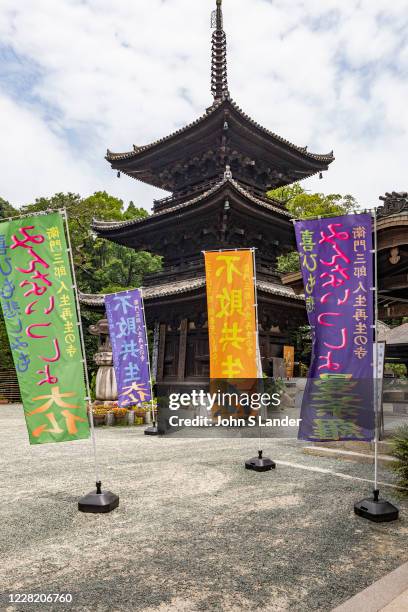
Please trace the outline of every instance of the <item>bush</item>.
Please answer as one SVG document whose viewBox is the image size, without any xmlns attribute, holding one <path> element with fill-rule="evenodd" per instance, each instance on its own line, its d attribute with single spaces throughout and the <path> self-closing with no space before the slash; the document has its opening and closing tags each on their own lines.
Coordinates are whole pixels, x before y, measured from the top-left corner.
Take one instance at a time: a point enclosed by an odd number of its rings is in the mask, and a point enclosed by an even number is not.
<svg viewBox="0 0 408 612">
<path fill-rule="evenodd" d="M 278 273 L 283 274 L 300 271 L 300 263 L 299 254 L 296 250 L 287 254 L 288 255 L 281 255 L 277 257 L 277 262 L 276 264 Z"/>
<path fill-rule="evenodd" d="M 393 454 L 398 460 L 393 466 L 393 468 L 396 472 L 398 476 L 398 483 L 400 487 L 408 488 L 408 425 L 404 425 L 397 429 L 391 441 Z"/>
<path fill-rule="evenodd" d="M 405 365 L 406 364 L 398 363 L 387 363 L 385 366 L 385 370 L 392 373 L 394 377 L 399 378 L 404 378 L 407 374 L 407 369 Z"/>
</svg>

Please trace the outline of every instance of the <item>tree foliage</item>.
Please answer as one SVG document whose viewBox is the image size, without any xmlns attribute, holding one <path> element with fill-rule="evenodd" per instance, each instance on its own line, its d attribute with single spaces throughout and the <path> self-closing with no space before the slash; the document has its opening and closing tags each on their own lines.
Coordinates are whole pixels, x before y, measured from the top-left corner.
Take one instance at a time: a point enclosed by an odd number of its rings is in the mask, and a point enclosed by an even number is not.
<svg viewBox="0 0 408 612">
<path fill-rule="evenodd" d="M 104 192 L 96 192 L 92 196 L 83 199 L 78 194 L 68 193 L 58 193 L 50 198 L 37 198 L 34 203 L 23 207 L 22 212 L 26 213 L 66 209 L 71 239 L 75 269 L 79 287 L 82 292 L 89 293 L 108 293 L 140 286 L 145 273 L 155 272 L 161 270 L 161 258 L 146 252 L 138 252 L 123 246 L 98 238 L 91 230 L 92 219 L 109 220 L 118 221 L 143 218 L 149 215 L 146 210 L 137 207 L 131 202 L 125 211 L 123 201 Z"/>
<path fill-rule="evenodd" d="M 338 194 L 308 193 L 297 183 L 287 187 L 280 188 L 267 192 L 269 197 L 283 204 L 287 209 L 295 218 L 304 219 L 320 216 L 341 215 L 350 213 L 358 209 L 358 203 L 352 195 L 348 194 L 344 196 Z"/>
<path fill-rule="evenodd" d="M 0 219 L 4 219 L 17 215 L 18 213 L 17 209 L 14 208 L 9 202 L 4 199 L 0 197 Z"/>
<path fill-rule="evenodd" d="M 282 255 L 277 257 L 277 271 L 281 274 L 286 274 L 291 272 L 295 272 L 300 270 L 300 264 L 299 255 L 297 251 L 293 251 L 288 253 L 287 255 Z"/>
</svg>

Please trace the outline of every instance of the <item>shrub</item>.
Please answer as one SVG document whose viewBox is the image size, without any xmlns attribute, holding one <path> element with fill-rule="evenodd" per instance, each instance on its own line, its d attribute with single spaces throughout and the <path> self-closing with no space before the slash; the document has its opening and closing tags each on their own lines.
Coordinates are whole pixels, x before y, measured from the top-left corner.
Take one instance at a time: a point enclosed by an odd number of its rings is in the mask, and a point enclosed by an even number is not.
<svg viewBox="0 0 408 612">
<path fill-rule="evenodd" d="M 296 250 L 285 255 L 281 255 L 277 257 L 276 268 L 277 266 L 277 271 L 281 274 L 283 274 L 300 271 L 300 265 L 299 254 Z"/>
<path fill-rule="evenodd" d="M 393 466 L 393 468 L 396 472 L 398 476 L 398 483 L 400 487 L 408 488 L 408 425 L 404 425 L 397 429 L 391 441 L 393 454 L 398 460 Z"/>
<path fill-rule="evenodd" d="M 385 366 L 385 370 L 390 372 L 397 378 L 404 378 L 407 374 L 407 368 L 405 364 L 399 363 L 387 363 Z"/>
</svg>

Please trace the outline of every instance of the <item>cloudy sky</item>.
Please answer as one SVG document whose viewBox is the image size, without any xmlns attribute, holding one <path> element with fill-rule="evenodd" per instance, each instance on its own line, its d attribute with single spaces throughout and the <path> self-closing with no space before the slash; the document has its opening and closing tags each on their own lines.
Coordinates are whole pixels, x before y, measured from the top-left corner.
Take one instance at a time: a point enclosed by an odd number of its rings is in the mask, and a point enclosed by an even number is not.
<svg viewBox="0 0 408 612">
<path fill-rule="evenodd" d="M 87 195 L 101 189 L 150 209 L 152 199 L 164 193 L 125 177 L 118 180 L 104 158 L 107 148 L 122 152 L 164 136 L 200 116 L 210 104 L 210 15 L 216 0 L 1 0 L 0 15 L 0 195 L 17 206 L 60 191 L 72 191 Z M 374 206 L 384 191 L 408 189 L 407 157 L 408 143 L 408 0 L 224 0 L 224 24 L 228 39 L 230 92 L 239 105 L 257 121 L 298 145 L 308 145 L 310 151 L 325 153 L 334 148 L 336 159 L 322 181 L 311 179 L 303 184 L 311 190 L 354 194 L 363 206 Z"/>
</svg>

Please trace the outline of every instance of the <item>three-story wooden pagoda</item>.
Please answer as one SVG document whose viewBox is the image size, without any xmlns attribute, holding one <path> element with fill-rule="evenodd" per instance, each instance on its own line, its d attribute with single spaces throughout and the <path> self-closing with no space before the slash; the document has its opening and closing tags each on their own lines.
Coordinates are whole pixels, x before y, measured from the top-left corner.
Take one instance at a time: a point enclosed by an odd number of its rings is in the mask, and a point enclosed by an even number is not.
<svg viewBox="0 0 408 612">
<path fill-rule="evenodd" d="M 130 152 L 114 153 L 108 150 L 106 158 L 115 171 L 171 192 L 170 196 L 154 202 L 153 214 L 145 219 L 120 222 L 93 221 L 93 230 L 101 237 L 133 249 L 150 251 L 163 257 L 163 272 L 145 277 L 145 303 L 148 326 L 156 330 L 156 349 L 153 358 L 153 371 L 159 384 L 193 386 L 209 376 L 209 357 L 205 278 L 203 250 L 256 247 L 256 258 L 260 348 L 264 372 L 271 374 L 272 357 L 282 357 L 283 346 L 290 343 L 291 331 L 306 321 L 303 298 L 281 283 L 276 267 L 277 256 L 295 249 L 295 239 L 290 214 L 282 205 L 265 196 L 267 191 L 325 171 L 334 158 L 332 152 L 325 155 L 310 153 L 306 147 L 298 147 L 261 126 L 243 112 L 231 97 L 228 89 L 226 36 L 223 27 L 222 0 L 217 0 L 217 7 L 213 14 L 211 89 L 215 101 L 199 119 L 170 135 L 148 145 L 134 146 Z M 103 306 L 103 297 L 82 295 L 83 304 L 95 309 Z"/>
</svg>

